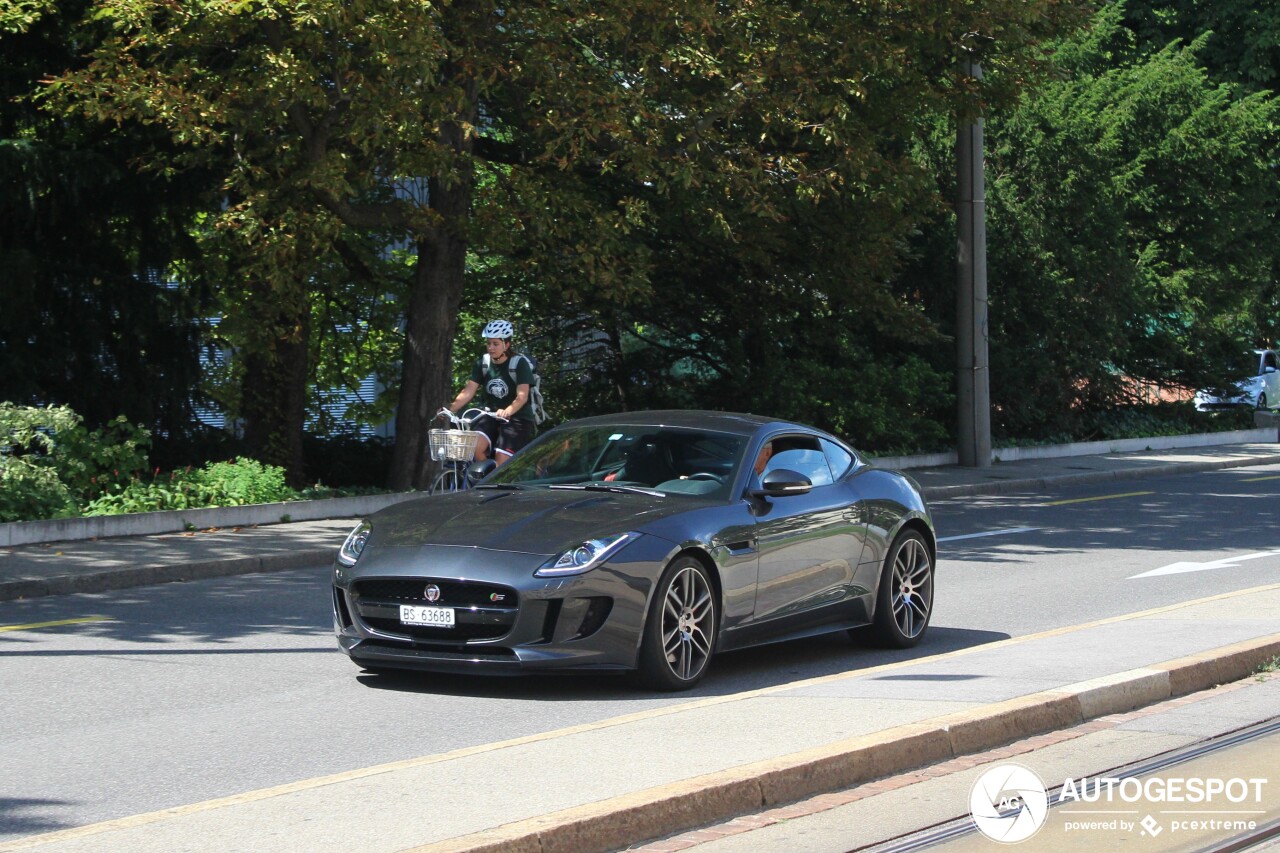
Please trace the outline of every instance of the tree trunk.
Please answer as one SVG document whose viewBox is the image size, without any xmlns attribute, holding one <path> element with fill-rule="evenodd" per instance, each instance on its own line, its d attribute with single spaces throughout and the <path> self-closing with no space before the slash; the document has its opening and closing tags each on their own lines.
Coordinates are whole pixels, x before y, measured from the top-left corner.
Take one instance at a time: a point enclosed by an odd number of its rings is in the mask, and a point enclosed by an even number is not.
<svg viewBox="0 0 1280 853">
<path fill-rule="evenodd" d="M 307 485 L 302 439 L 309 372 L 308 344 L 310 325 L 309 313 L 304 305 L 300 310 L 291 310 L 286 306 L 276 306 L 274 316 L 267 324 L 262 344 L 246 353 L 241 407 L 245 422 L 245 437 L 249 452 L 258 462 L 284 467 L 288 484 L 298 489 Z"/>
<path fill-rule="evenodd" d="M 452 350 L 463 293 L 466 249 L 466 240 L 439 227 L 420 239 L 417 245 L 418 258 L 407 316 L 400 397 L 396 420 L 396 438 L 387 485 L 393 490 L 424 489 L 430 485 L 436 467 L 429 454 L 428 435 L 435 413 L 453 399 L 457 389 L 452 389 Z M 470 186 L 441 189 L 433 180 L 430 189 L 436 210 L 445 205 L 465 212 L 469 206 Z"/>
<path fill-rule="evenodd" d="M 400 396 L 396 419 L 396 438 L 387 485 L 394 490 L 429 488 L 436 466 L 429 454 L 428 433 L 436 412 L 452 400 L 452 349 L 464 288 L 468 230 L 475 177 L 469 162 L 474 145 L 473 131 L 478 107 L 478 84 L 451 62 L 449 74 L 465 94 L 457 122 L 441 125 L 440 144 L 458 153 L 456 168 L 448 175 L 429 178 L 427 202 L 437 222 L 420 231 L 416 244 L 417 260 L 407 313 Z"/>
</svg>

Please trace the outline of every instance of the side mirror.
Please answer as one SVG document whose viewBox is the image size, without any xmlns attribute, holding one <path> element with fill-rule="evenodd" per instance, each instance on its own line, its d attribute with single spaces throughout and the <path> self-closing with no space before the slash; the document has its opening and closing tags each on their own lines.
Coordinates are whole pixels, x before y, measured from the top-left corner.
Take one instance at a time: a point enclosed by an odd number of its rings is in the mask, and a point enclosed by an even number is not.
<svg viewBox="0 0 1280 853">
<path fill-rule="evenodd" d="M 473 485 L 487 476 L 495 470 L 497 466 L 495 461 L 490 459 L 473 462 L 468 466 L 466 473 L 466 477 L 469 484 Z"/>
<path fill-rule="evenodd" d="M 1268 365 L 1263 367 L 1263 374 L 1271 374 L 1277 372 L 1277 368 L 1270 365 Z"/>
<path fill-rule="evenodd" d="M 806 494 L 812 490 L 812 481 L 802 474 L 793 470 L 780 468 L 769 472 L 764 476 L 761 482 L 761 488 L 752 490 L 750 494 L 754 497 L 781 497 Z"/>
</svg>

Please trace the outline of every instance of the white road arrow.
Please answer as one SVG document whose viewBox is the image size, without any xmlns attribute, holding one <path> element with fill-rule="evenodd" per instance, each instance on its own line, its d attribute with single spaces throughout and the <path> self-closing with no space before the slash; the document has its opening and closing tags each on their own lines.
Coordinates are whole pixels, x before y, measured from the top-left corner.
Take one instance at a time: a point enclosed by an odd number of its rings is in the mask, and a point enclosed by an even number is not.
<svg viewBox="0 0 1280 853">
<path fill-rule="evenodd" d="M 1149 577 L 1237 567 L 1239 563 L 1267 557 L 1280 556 L 1280 549 L 1261 552 L 1251 553 L 1209 562 L 1177 562 L 1133 576 L 1127 579 L 1133 579 Z"/>
</svg>

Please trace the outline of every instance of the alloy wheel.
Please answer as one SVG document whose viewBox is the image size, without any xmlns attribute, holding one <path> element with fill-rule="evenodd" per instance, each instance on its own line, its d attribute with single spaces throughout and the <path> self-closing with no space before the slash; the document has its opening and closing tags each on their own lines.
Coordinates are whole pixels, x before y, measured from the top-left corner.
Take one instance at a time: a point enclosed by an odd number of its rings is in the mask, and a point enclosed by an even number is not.
<svg viewBox="0 0 1280 853">
<path fill-rule="evenodd" d="M 918 637 L 927 626 L 931 609 L 933 593 L 932 565 L 928 551 L 924 543 L 917 536 L 905 538 L 894 559 L 891 579 L 891 596 L 893 619 L 904 638 L 912 640 Z"/>
<path fill-rule="evenodd" d="M 930 621 L 934 596 L 934 570 L 931 551 L 922 533 L 912 528 L 901 532 L 891 546 L 883 564 L 869 636 L 875 644 L 886 648 L 903 649 L 914 647 L 923 639 Z M 856 639 L 863 635 L 862 629 L 850 629 L 850 635 Z"/>
<path fill-rule="evenodd" d="M 672 674 L 684 682 L 697 678 L 708 662 L 712 650 L 715 624 L 715 614 L 713 593 L 705 575 L 693 565 L 682 566 L 673 576 L 665 591 L 661 621 L 661 638 L 664 657 Z"/>
</svg>

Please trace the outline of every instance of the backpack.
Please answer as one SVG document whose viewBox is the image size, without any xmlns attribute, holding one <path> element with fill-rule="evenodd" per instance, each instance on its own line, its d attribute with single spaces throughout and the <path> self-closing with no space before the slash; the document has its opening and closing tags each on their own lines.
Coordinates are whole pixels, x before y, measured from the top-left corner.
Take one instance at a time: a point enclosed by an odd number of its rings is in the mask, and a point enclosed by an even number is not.
<svg viewBox="0 0 1280 853">
<path fill-rule="evenodd" d="M 535 358 L 523 353 L 515 353 L 507 360 L 507 370 L 514 388 L 517 384 L 517 368 L 519 358 L 527 360 L 533 373 L 533 380 L 531 384 L 528 402 L 536 425 L 542 424 L 547 418 L 545 411 L 543 398 L 540 386 L 541 378 L 537 371 L 537 362 Z M 487 352 L 483 357 L 483 369 L 487 372 L 491 366 L 491 357 Z"/>
</svg>

